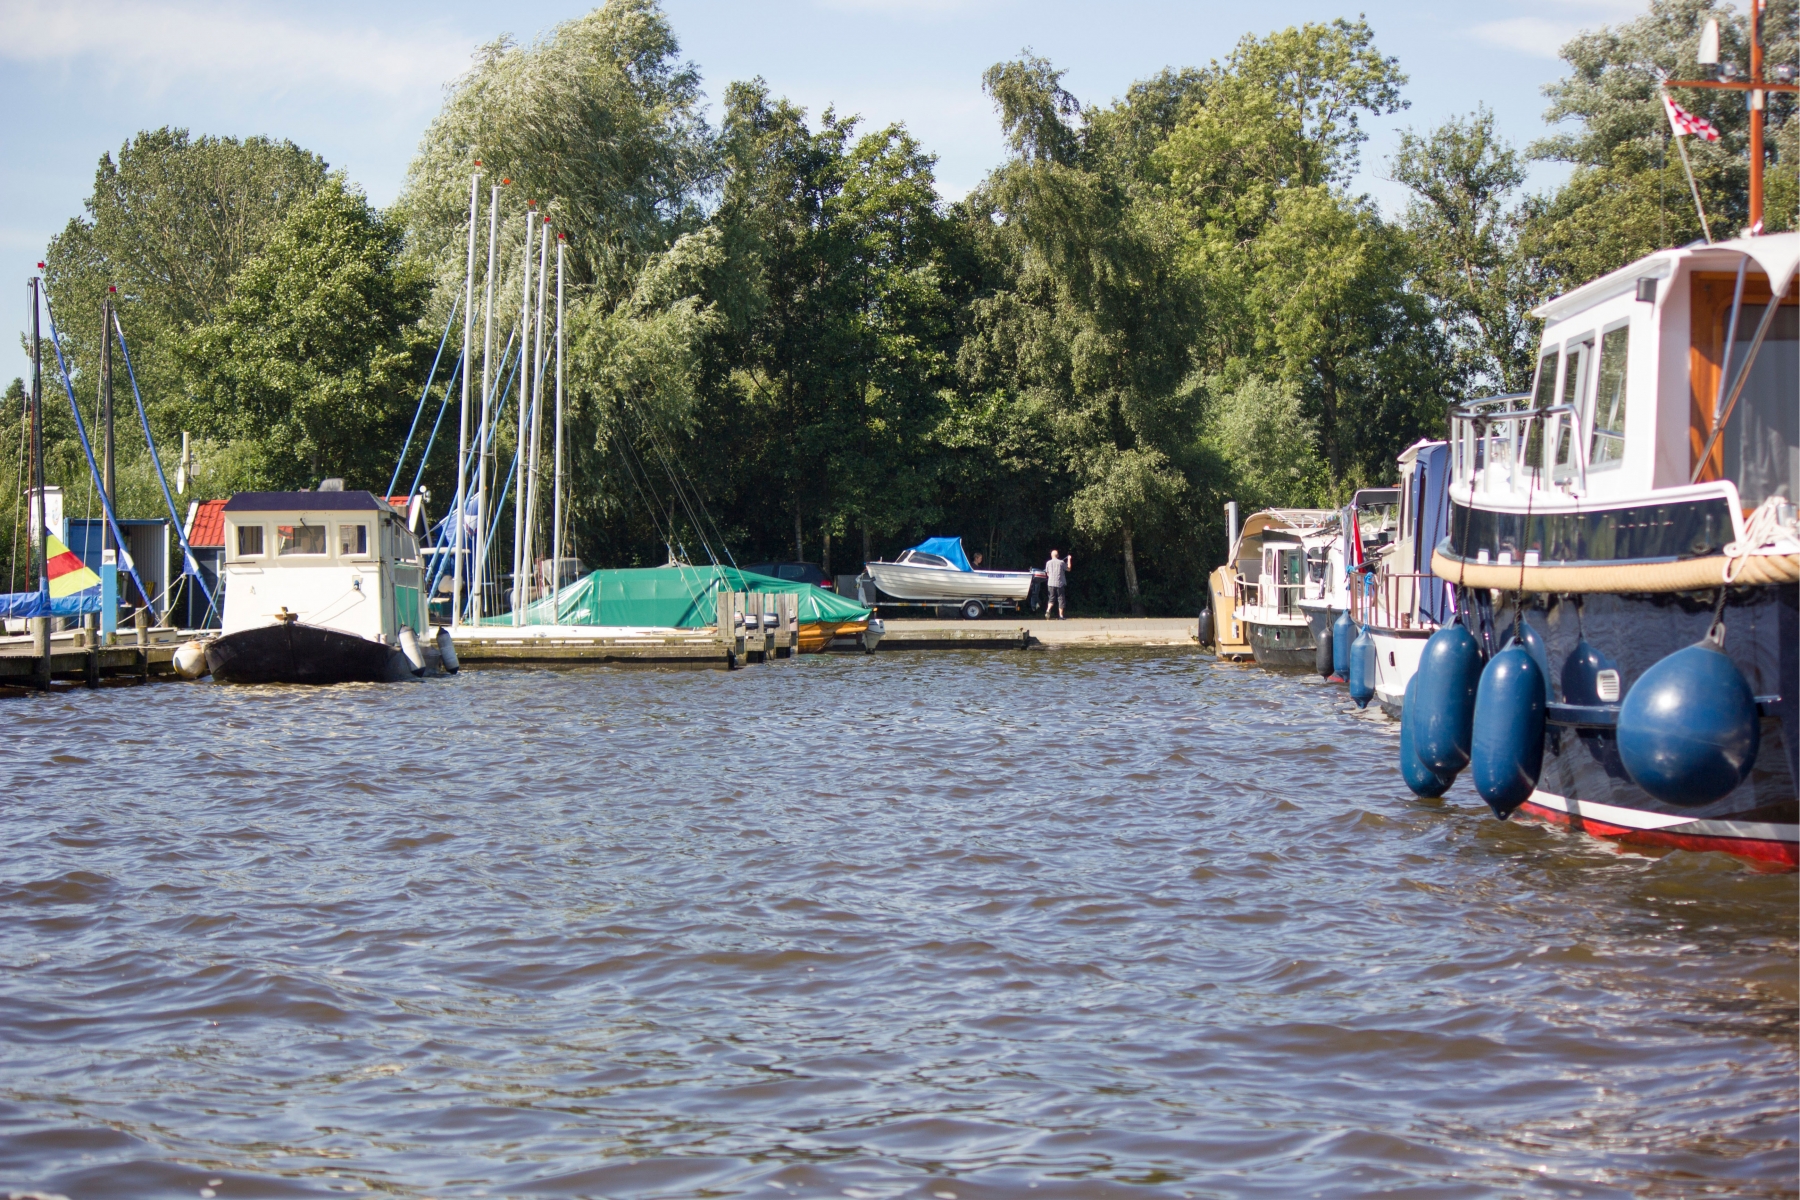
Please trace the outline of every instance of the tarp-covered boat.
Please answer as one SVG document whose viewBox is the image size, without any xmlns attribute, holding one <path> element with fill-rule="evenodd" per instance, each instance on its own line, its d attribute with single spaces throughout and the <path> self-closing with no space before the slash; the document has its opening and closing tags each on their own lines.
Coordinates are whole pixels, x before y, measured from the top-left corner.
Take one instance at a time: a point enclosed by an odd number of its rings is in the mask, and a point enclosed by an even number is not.
<svg viewBox="0 0 1800 1200">
<path fill-rule="evenodd" d="M 835 637 L 864 635 L 869 627 L 870 609 L 809 584 L 773 578 L 729 567 L 666 566 L 654 568 L 596 570 L 526 607 L 521 624 L 533 626 L 597 626 L 643 628 L 703 628 L 717 622 L 716 596 L 719 591 L 796 595 L 801 652 L 822 652 Z M 483 619 L 486 626 L 515 624 L 512 614 Z"/>
</svg>

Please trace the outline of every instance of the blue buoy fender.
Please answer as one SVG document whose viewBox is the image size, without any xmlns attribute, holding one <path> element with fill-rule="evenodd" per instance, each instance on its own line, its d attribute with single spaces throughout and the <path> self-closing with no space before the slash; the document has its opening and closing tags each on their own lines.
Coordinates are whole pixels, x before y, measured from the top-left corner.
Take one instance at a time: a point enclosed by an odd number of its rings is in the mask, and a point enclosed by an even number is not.
<svg viewBox="0 0 1800 1200">
<path fill-rule="evenodd" d="M 1475 700 L 1483 666 L 1479 644 L 1471 632 L 1459 621 L 1436 630 L 1426 642 L 1415 677 L 1419 684 L 1416 707 L 1420 718 L 1415 726 L 1414 747 L 1423 763 L 1437 773 L 1453 775 L 1469 764 Z M 1406 712 L 1414 711 L 1415 704 L 1408 700 Z"/>
<path fill-rule="evenodd" d="M 1333 673 L 1343 680 L 1348 680 L 1350 669 L 1350 648 L 1356 635 L 1356 627 L 1347 611 L 1338 615 L 1332 626 L 1332 659 Z"/>
<path fill-rule="evenodd" d="M 1662 658 L 1634 683 L 1621 705 L 1617 729 L 1619 755 L 1631 780 L 1656 799 L 1681 807 L 1701 807 L 1726 796 L 1751 773 L 1760 744 L 1760 720 L 1753 692 L 1732 660 L 1719 649 L 1722 627 L 1706 639 Z"/>
<path fill-rule="evenodd" d="M 1454 781 L 1454 773 L 1439 773 L 1428 766 L 1417 756 L 1415 732 L 1418 720 L 1416 699 L 1419 682 L 1416 673 L 1406 686 L 1402 712 L 1399 753 L 1401 773 L 1409 789 L 1422 798 L 1434 798 L 1443 795 Z"/>
<path fill-rule="evenodd" d="M 1361 627 L 1351 646 L 1348 682 L 1350 697 L 1358 708 L 1364 708 L 1375 695 L 1376 669 L 1376 653 L 1373 640 L 1366 627 Z"/>
<path fill-rule="evenodd" d="M 1503 820 L 1528 799 L 1536 787 L 1541 770 L 1545 728 L 1545 675 L 1526 646 L 1513 642 L 1489 661 L 1481 676 L 1473 714 L 1470 765 L 1472 783 L 1497 817 Z"/>
<path fill-rule="evenodd" d="M 1322 678 L 1330 679 L 1333 673 L 1333 649 L 1332 626 L 1328 624 L 1316 643 L 1315 668 Z"/>
<path fill-rule="evenodd" d="M 1618 668 L 1615 661 L 1581 637 L 1563 665 L 1561 678 L 1564 702 L 1575 705 L 1596 706 L 1617 703 L 1620 697 Z"/>
<path fill-rule="evenodd" d="M 1550 689 L 1551 680 L 1547 644 L 1542 634 L 1528 622 L 1521 619 L 1517 624 L 1516 630 L 1508 637 L 1506 645 L 1520 643 L 1529 652 L 1539 668 L 1545 689 L 1545 698 L 1547 702 L 1553 698 Z"/>
</svg>

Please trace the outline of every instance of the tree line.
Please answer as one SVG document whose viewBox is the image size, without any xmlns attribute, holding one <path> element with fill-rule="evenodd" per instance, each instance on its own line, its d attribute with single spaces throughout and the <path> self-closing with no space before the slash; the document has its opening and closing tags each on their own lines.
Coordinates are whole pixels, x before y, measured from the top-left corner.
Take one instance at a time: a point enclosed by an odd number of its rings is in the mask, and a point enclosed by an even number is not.
<svg viewBox="0 0 1800 1200">
<path fill-rule="evenodd" d="M 1550 135 L 1521 149 L 1500 136 L 1485 108 L 1403 137 L 1384 170 L 1411 198 L 1395 215 L 1353 190 L 1368 119 L 1404 110 L 1406 75 L 1360 19 L 1246 35 L 1223 61 L 1162 72 L 1104 104 L 1071 95 L 1057 66 L 1027 51 L 983 74 L 1010 152 L 969 196 L 945 202 L 928 151 L 900 124 L 874 129 L 832 109 L 810 115 L 756 80 L 728 85 L 716 126 L 707 120 L 700 78 L 655 0 L 616 0 L 525 45 L 502 39 L 484 48 L 425 134 L 398 203 L 380 211 L 340 172 L 292 142 L 146 131 L 101 160 L 86 208 L 50 244 L 45 272 L 84 415 L 94 404 L 100 301 L 112 286 L 159 444 L 197 438 L 196 496 L 311 486 L 332 475 L 378 492 L 386 488 L 464 274 L 469 173 L 480 159 L 486 185 L 507 178 L 494 312 L 502 344 L 516 320 L 526 200 L 567 237 L 570 528 L 574 551 L 592 565 L 650 565 L 722 538 L 739 561 L 799 556 L 847 571 L 933 534 L 959 534 L 991 564 L 1018 568 L 1072 546 L 1083 559 L 1073 596 L 1088 611 L 1191 612 L 1225 548 L 1221 504 L 1313 506 L 1392 479 L 1396 454 L 1419 437 L 1442 436 L 1448 404 L 1528 385 L 1541 300 L 1651 251 L 1701 234 L 1656 90 L 1658 77 L 1692 77 L 1700 26 L 1718 19 L 1726 58 L 1746 61 L 1746 21 L 1725 0 L 1654 0 L 1639 19 L 1579 36 L 1561 51 L 1569 72 L 1548 88 Z M 1738 95 L 1691 90 L 1679 98 L 1724 133 L 1688 151 L 1715 232 L 1746 223 L 1747 118 Z M 74 515 L 97 508 L 52 359 L 46 378 L 47 473 Z M 1786 96 L 1769 100 L 1768 228 L 1794 227 L 1800 128 Z M 141 439 L 121 435 L 120 515 L 163 511 Z M 422 470 L 440 513 L 454 490 L 455 411 Z M 1765 27 L 1769 61 L 1795 59 L 1795 0 L 1770 0 Z M 1530 159 L 1569 163 L 1567 181 L 1540 194 L 1523 191 Z M 21 383 L 0 402 L 0 430 L 20 430 Z M 671 477 L 710 515 L 696 521 L 674 494 Z M 450 373 L 441 367 L 423 422 L 428 428 Z M 513 422 L 501 419 L 500 453 L 510 454 Z"/>
</svg>

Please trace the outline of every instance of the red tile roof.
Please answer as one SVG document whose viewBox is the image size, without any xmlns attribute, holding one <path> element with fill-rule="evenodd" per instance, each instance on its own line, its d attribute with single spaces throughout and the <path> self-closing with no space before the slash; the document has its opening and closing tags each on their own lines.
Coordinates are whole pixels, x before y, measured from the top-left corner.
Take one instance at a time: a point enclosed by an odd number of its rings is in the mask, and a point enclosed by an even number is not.
<svg viewBox="0 0 1800 1200">
<path fill-rule="evenodd" d="M 194 511 L 187 534 L 189 546 L 196 548 L 224 548 L 224 509 L 227 501 L 222 499 L 199 502 Z"/>
</svg>

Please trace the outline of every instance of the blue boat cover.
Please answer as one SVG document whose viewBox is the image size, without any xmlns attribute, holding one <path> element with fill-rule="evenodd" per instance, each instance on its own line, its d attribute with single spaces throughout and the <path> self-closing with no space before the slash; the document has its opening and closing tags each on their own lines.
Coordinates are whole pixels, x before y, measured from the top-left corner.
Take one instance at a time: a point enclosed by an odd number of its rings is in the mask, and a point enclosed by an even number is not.
<svg viewBox="0 0 1800 1200">
<path fill-rule="evenodd" d="M 98 613 L 101 608 L 100 588 L 91 587 L 86 590 L 64 597 L 52 599 L 47 590 L 16 593 L 0 593 L 0 617 L 20 619 L 57 616 L 62 617 Z"/>
<path fill-rule="evenodd" d="M 1419 467 L 1414 474 L 1414 510 L 1418 527 L 1415 540 L 1416 561 L 1414 568 L 1420 575 L 1431 576 L 1431 554 L 1448 534 L 1449 512 L 1450 450 L 1445 442 L 1437 442 L 1421 449 L 1417 456 Z M 1431 577 L 1426 580 L 1419 602 L 1420 616 L 1440 624 L 1450 620 L 1450 601 L 1448 583 Z"/>
<path fill-rule="evenodd" d="M 910 549 L 923 553 L 935 555 L 946 559 L 960 570 L 965 572 L 973 570 L 964 551 L 961 537 L 939 537 L 929 539 Z"/>
</svg>

